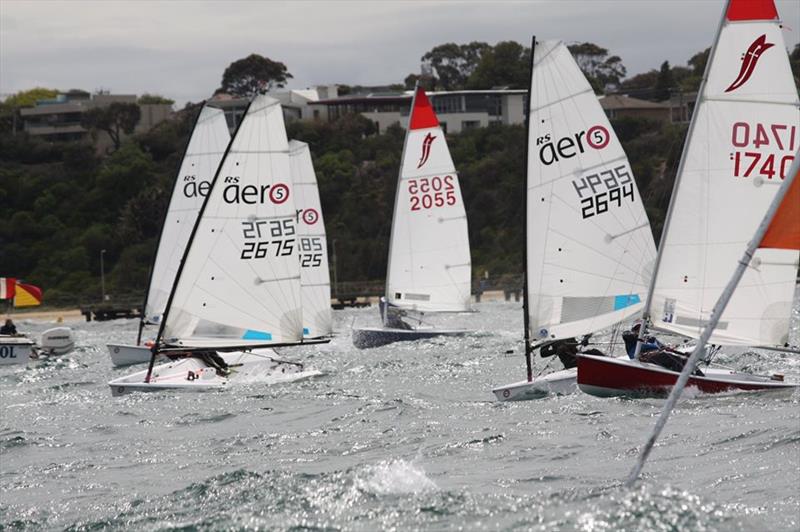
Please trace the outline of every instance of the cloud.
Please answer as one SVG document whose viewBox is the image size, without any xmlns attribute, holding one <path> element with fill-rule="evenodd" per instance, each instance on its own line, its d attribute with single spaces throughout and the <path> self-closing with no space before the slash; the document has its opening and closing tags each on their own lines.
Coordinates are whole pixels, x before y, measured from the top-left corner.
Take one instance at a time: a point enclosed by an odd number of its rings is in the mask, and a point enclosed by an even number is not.
<svg viewBox="0 0 800 532">
<path fill-rule="evenodd" d="M 621 57 L 630 75 L 658 67 L 665 60 L 678 65 L 713 42 L 723 2 L 570 0 L 540 2 L 416 1 L 378 2 L 172 2 L 168 1 L 104 2 L 1 1 L 0 10 L 0 93 L 12 93 L 38 84 L 58 88 L 109 88 L 118 93 L 159 93 L 182 102 L 207 98 L 218 86 L 226 65 L 253 52 L 284 62 L 295 77 L 290 86 L 301 87 L 327 83 L 382 84 L 402 81 L 408 73 L 419 71 L 420 57 L 438 43 L 514 40 L 528 44 L 532 37 L 595 42 Z M 785 20 L 800 20 L 800 2 L 780 1 L 777 6 Z M 798 42 L 798 23 L 784 33 L 787 44 Z"/>
</svg>

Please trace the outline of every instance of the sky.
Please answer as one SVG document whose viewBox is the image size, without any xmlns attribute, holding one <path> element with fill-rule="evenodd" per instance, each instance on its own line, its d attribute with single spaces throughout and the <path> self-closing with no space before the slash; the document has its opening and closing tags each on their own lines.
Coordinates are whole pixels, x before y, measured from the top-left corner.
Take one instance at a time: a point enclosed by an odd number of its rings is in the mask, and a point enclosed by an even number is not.
<svg viewBox="0 0 800 532">
<path fill-rule="evenodd" d="M 208 98 L 220 84 L 222 73 L 229 64 L 254 52 L 286 64 L 294 77 L 287 87 L 303 88 L 326 84 L 379 85 L 401 82 L 411 72 L 419 73 L 421 56 L 439 43 L 513 40 L 529 45 L 532 34 L 539 39 L 559 39 L 569 42 L 593 42 L 620 56 L 630 75 L 658 68 L 665 59 L 673 65 L 684 65 L 691 56 L 712 44 L 725 0 L 667 0 L 441 1 L 244 1 L 138 0 L 94 1 L 0 0 L 0 98 L 36 86 L 60 89 L 108 90 L 122 94 L 160 94 L 175 100 L 179 106 Z M 776 0 L 784 25 L 787 48 L 800 41 L 800 0 Z"/>
</svg>

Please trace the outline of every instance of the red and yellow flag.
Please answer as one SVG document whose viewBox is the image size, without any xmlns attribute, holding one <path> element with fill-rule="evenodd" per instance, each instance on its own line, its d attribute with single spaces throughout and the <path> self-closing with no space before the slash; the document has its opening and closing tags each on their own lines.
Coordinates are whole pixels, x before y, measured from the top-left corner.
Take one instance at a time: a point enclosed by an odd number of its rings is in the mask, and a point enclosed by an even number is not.
<svg viewBox="0 0 800 532">
<path fill-rule="evenodd" d="M 15 287 L 14 304 L 15 307 L 37 306 L 42 304 L 42 289 L 36 286 L 24 283 L 17 282 Z"/>
</svg>

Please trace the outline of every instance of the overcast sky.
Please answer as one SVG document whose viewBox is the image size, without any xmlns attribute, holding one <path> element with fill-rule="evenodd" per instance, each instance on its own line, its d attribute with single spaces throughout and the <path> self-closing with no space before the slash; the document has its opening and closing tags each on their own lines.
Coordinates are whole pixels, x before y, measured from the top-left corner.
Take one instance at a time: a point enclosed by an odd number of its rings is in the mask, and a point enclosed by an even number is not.
<svg viewBox="0 0 800 532">
<path fill-rule="evenodd" d="M 219 86 L 222 73 L 230 62 L 254 52 L 285 63 L 294 77 L 288 87 L 297 88 L 334 83 L 373 85 L 401 82 L 407 74 L 419 71 L 420 57 L 438 43 L 513 40 L 527 44 L 534 33 L 539 38 L 556 38 L 571 42 L 593 41 L 620 56 L 631 75 L 659 67 L 664 59 L 681 66 L 695 53 L 711 45 L 725 0 L 566 0 L 535 2 L 423 1 L 360 1 L 338 2 L 312 1 L 273 2 L 259 1 L 230 2 L 156 1 L 34 1 L 0 0 L 0 97 L 36 86 L 55 88 L 108 89 L 115 93 L 157 93 L 176 100 L 178 104 L 205 99 Z M 786 46 L 793 47 L 800 39 L 800 0 L 776 0 L 784 25 Z"/>
</svg>

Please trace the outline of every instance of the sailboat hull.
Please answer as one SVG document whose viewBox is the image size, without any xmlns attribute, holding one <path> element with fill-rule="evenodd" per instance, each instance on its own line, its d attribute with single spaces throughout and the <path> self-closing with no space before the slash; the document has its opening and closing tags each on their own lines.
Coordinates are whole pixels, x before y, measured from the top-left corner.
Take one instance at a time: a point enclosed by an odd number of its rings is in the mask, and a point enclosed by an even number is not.
<svg viewBox="0 0 800 532">
<path fill-rule="evenodd" d="M 361 328 L 357 329 L 353 329 L 352 334 L 353 345 L 359 349 L 373 348 L 397 342 L 413 341 L 442 336 L 462 336 L 468 333 L 469 331 L 457 329 L 450 330 L 442 329 L 414 329 L 410 330 L 389 328 Z"/>
<path fill-rule="evenodd" d="M 23 336 L 0 336 L 0 365 L 27 364 L 34 348 L 34 342 L 28 338 Z"/>
<path fill-rule="evenodd" d="M 579 389 L 588 394 L 600 397 L 629 396 L 646 397 L 663 397 L 668 395 L 680 374 L 657 365 L 631 360 L 585 355 L 578 355 L 577 381 Z M 741 391 L 789 390 L 797 388 L 800 384 L 778 380 L 768 377 L 734 372 L 729 370 L 714 368 L 702 368 L 704 376 L 691 376 L 687 385 L 707 394 Z"/>
<path fill-rule="evenodd" d="M 151 355 L 151 351 L 150 347 L 142 345 L 142 346 L 118 344 L 111 344 L 107 344 L 112 363 L 116 367 L 122 367 L 135 364 L 145 363 L 149 362 Z"/>
<path fill-rule="evenodd" d="M 169 390 L 192 391 L 207 391 L 223 389 L 235 384 L 250 383 L 274 384 L 294 381 L 321 375 L 319 371 L 305 369 L 302 364 L 278 359 L 263 353 L 243 352 L 219 352 L 218 354 L 230 367 L 230 375 L 219 375 L 217 370 L 198 358 L 188 357 L 154 366 L 150 382 L 145 382 L 146 370 L 113 380 L 108 383 L 113 397 L 136 392 L 155 392 Z"/>
<path fill-rule="evenodd" d="M 532 381 L 522 381 L 515 383 L 498 387 L 492 390 L 498 401 L 519 401 L 539 399 L 551 395 L 565 395 L 573 393 L 577 391 L 577 372 L 575 368 L 571 368 L 551 373 L 537 378 Z"/>
</svg>

